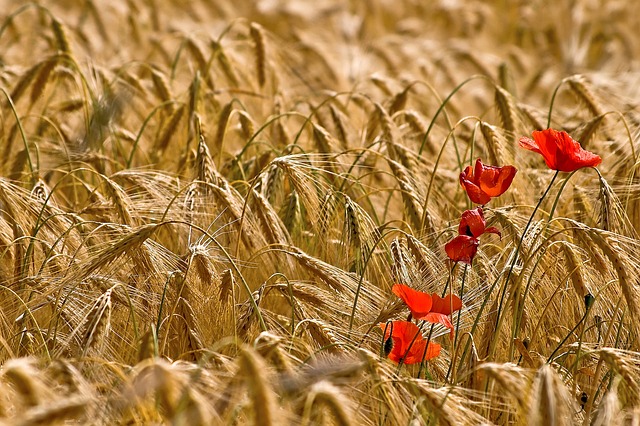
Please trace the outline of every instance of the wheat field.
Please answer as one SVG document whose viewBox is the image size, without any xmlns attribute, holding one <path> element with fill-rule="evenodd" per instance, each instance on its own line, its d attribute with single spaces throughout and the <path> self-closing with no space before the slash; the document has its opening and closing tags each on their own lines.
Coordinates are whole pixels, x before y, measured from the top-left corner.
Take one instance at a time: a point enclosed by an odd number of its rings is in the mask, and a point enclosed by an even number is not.
<svg viewBox="0 0 640 426">
<path fill-rule="evenodd" d="M 634 2 L 599 0 L 348 1 L 332 0 L 145 0 L 43 0 L 36 2 L 0 0 L 0 425 L 88 424 L 193 425 L 605 425 L 640 424 L 640 33 Z M 513 165 L 518 171 L 509 189 L 484 207 L 484 217 L 501 235 L 482 236 L 471 264 L 449 260 L 444 245 L 457 235 L 461 213 L 473 207 L 458 178 L 478 158 L 491 165 Z M 387 356 L 397 342 L 389 337 L 387 326 L 407 319 L 409 311 L 393 292 L 395 283 L 432 294 L 456 294 L 463 307 L 449 316 L 454 332 L 441 323 L 421 329 L 420 337 L 441 346 L 440 353 L 423 363 L 395 362 Z M 518 139 L 547 128 L 566 131 L 586 149 L 602 156 L 602 165 L 554 174 L 538 155 L 518 147 Z"/>
</svg>

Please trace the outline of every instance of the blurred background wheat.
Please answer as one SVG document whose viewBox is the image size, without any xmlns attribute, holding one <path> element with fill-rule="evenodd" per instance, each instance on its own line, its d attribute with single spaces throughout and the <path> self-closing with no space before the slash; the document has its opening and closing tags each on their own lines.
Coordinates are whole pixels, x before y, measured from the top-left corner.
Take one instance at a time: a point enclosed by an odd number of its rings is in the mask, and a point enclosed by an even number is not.
<svg viewBox="0 0 640 426">
<path fill-rule="evenodd" d="M 637 172 L 640 128 L 640 17 L 633 2 L 600 0 L 474 1 L 205 0 L 185 2 L 170 0 L 46 0 L 30 3 L 2 0 L 0 38 L 0 421 L 7 425 L 64 424 L 332 424 L 345 425 L 582 424 L 607 425 L 640 423 L 640 177 Z M 446 285 L 463 298 L 463 309 L 452 317 L 457 330 L 453 341 L 444 327 L 436 326 L 430 336 L 444 347 L 420 375 L 418 366 L 397 366 L 383 356 L 381 322 L 405 318 L 408 312 L 390 291 L 395 282 L 430 292 L 442 292 Z M 493 165 L 514 164 L 519 170 L 510 190 L 484 211 L 490 225 L 500 227 L 502 238 L 486 238 L 472 267 L 451 267 L 443 245 L 455 235 L 461 211 L 471 208 L 457 175 L 478 157 Z M 525 236 L 524 226 L 553 175 L 540 158 L 516 147 L 518 138 L 549 127 L 568 131 L 584 147 L 604 157 L 599 174 L 591 168 L 560 176 Z"/>
</svg>

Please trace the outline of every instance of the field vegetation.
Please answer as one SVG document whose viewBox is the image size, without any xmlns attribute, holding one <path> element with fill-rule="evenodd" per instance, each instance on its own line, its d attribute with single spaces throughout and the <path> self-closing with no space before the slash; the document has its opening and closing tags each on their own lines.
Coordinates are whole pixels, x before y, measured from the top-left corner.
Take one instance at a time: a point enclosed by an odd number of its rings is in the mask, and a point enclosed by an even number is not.
<svg viewBox="0 0 640 426">
<path fill-rule="evenodd" d="M 600 0 L 349 1 L 333 0 L 146 0 L 45 0 L 31 3 L 3 0 L 0 21 L 0 423 L 8 425 L 77 424 L 441 425 L 599 425 L 640 424 L 640 18 L 633 2 Z M 460 182 L 460 175 L 479 158 L 486 165 L 515 167 L 513 182 L 483 207 L 482 237 L 459 225 L 476 207 Z M 564 131 L 603 162 L 557 173 L 539 154 L 520 148 L 521 139 L 548 128 Z M 446 246 L 461 233 L 478 251 L 455 262 Z M 414 289 L 434 303 L 422 313 L 404 303 Z"/>
</svg>

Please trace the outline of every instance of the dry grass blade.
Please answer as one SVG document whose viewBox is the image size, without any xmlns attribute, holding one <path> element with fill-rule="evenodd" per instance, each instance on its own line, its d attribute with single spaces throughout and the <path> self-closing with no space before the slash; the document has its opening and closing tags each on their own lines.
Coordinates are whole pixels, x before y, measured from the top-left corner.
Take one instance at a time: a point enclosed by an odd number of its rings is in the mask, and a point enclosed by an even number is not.
<svg viewBox="0 0 640 426">
<path fill-rule="evenodd" d="M 527 392 L 522 391 L 530 387 L 530 379 L 523 369 L 514 364 L 508 363 L 503 364 L 486 362 L 481 364 L 477 367 L 477 371 L 484 373 L 488 377 L 494 379 L 506 393 L 517 401 L 519 409 L 523 412 L 528 407 Z"/>
<path fill-rule="evenodd" d="M 412 235 L 407 235 L 407 246 L 422 275 L 424 280 L 428 282 L 434 282 L 437 275 L 437 271 L 435 265 L 437 265 L 436 259 L 436 255 L 428 249 L 425 245 Z"/>
<path fill-rule="evenodd" d="M 22 96 L 26 91 L 26 90 L 39 75 L 41 75 L 43 68 L 47 66 L 47 62 L 51 61 L 46 61 L 34 65 L 24 73 L 22 74 L 21 78 L 15 86 L 11 92 L 10 96 L 14 103 L 17 103 Z"/>
<path fill-rule="evenodd" d="M 220 112 L 217 122 L 217 128 L 216 135 L 214 139 L 214 147 L 220 157 L 221 158 L 224 139 L 230 117 L 233 110 L 233 102 L 229 102 L 224 106 Z"/>
<path fill-rule="evenodd" d="M 153 85 L 159 98 L 163 101 L 166 102 L 170 101 L 172 98 L 170 87 L 168 82 L 165 76 L 160 70 L 152 69 L 151 74 Z"/>
<path fill-rule="evenodd" d="M 72 54 L 65 27 L 58 19 L 52 17 L 51 22 L 52 29 L 57 43 L 58 50 L 70 56 Z"/>
<path fill-rule="evenodd" d="M 236 329 L 238 333 L 243 339 L 247 340 L 250 335 L 249 332 L 252 326 L 255 326 L 256 314 L 254 305 L 259 308 L 263 298 L 264 285 L 262 285 L 248 297 L 252 298 L 248 299 L 238 308 L 237 315 Z M 251 300 L 253 298 L 253 304 Z"/>
<path fill-rule="evenodd" d="M 134 229 L 117 239 L 106 247 L 102 248 L 90 261 L 80 273 L 81 275 L 86 276 L 90 275 L 99 269 L 110 264 L 119 257 L 125 254 L 132 256 L 143 261 L 152 269 L 150 260 L 148 260 L 148 254 L 143 247 L 144 242 L 155 232 L 159 225 L 153 224 L 148 224 Z"/>
<path fill-rule="evenodd" d="M 184 42 L 186 49 L 195 60 L 198 66 L 199 70 L 203 74 L 205 74 L 207 66 L 207 62 L 205 54 L 201 48 L 196 42 L 196 41 L 191 38 L 186 38 Z"/>
<path fill-rule="evenodd" d="M 128 198 L 124 190 L 115 182 L 108 178 L 104 177 L 105 187 L 105 192 L 113 201 L 120 219 L 124 225 L 135 226 L 136 222 L 129 211 L 130 205 Z"/>
<path fill-rule="evenodd" d="M 581 301 L 586 295 L 591 293 L 587 287 L 582 270 L 582 260 L 577 252 L 577 249 L 568 243 L 563 243 L 562 247 L 567 263 L 567 268 L 570 273 L 570 278 L 577 295 Z"/>
<path fill-rule="evenodd" d="M 515 132 L 518 128 L 517 108 L 512 96 L 503 88 L 499 86 L 495 86 L 495 101 L 501 121 L 502 127 L 503 128 L 510 132 Z"/>
<path fill-rule="evenodd" d="M 605 122 L 606 114 L 605 114 L 594 117 L 583 125 L 581 130 L 576 132 L 576 138 L 585 149 L 588 149 L 588 147 L 594 139 L 596 134 L 599 129 Z"/>
<path fill-rule="evenodd" d="M 28 407 L 35 407 L 39 405 L 46 393 L 46 388 L 44 383 L 39 379 L 39 375 L 32 365 L 32 360 L 25 358 L 17 358 L 6 362 L 3 366 L 2 373 L 2 377 L 11 382 L 15 390 L 21 398 L 24 405 Z"/>
<path fill-rule="evenodd" d="M 188 284 L 184 286 L 182 294 L 179 298 L 175 312 L 178 317 L 184 321 L 184 326 L 181 335 L 186 342 L 186 349 L 182 351 L 181 358 L 193 361 L 197 361 L 199 357 L 199 353 L 203 350 L 205 346 L 202 341 L 200 333 L 198 330 L 198 319 L 190 303 L 191 297 Z"/>
<path fill-rule="evenodd" d="M 593 92 L 584 76 L 580 75 L 576 75 L 567 79 L 571 92 L 576 96 L 579 101 L 583 102 L 593 116 L 598 117 L 603 115 L 604 111 Z"/>
<path fill-rule="evenodd" d="M 217 176 L 214 162 L 211 156 L 210 152 L 203 134 L 201 134 L 199 139 L 196 156 L 195 166 L 196 170 L 195 171 L 196 179 L 201 182 L 208 184 L 213 184 L 217 183 L 216 175 Z M 207 193 L 209 185 L 205 185 L 204 188 Z"/>
<path fill-rule="evenodd" d="M 318 406 L 324 406 L 330 411 L 333 416 L 336 425 L 343 426 L 347 426 L 353 424 L 351 420 L 353 418 L 350 407 L 350 401 L 338 388 L 327 381 L 321 381 L 314 384 L 309 391 L 305 404 L 305 416 L 303 417 L 302 424 L 307 424 L 308 418 L 318 420 L 323 417 L 314 411 L 319 410 Z"/>
<path fill-rule="evenodd" d="M 233 293 L 235 286 L 235 279 L 231 270 L 232 269 L 226 269 L 222 272 L 220 284 L 219 298 L 222 304 L 226 304 L 229 298 Z"/>
<path fill-rule="evenodd" d="M 82 358 L 91 349 L 105 341 L 110 330 L 112 306 L 111 296 L 113 291 L 113 287 L 109 289 L 98 298 L 87 315 L 84 323 L 82 326 L 83 330 L 81 338 Z"/>
<path fill-rule="evenodd" d="M 472 409 L 473 405 L 468 406 L 465 402 L 467 396 L 458 394 L 456 388 L 452 387 L 437 387 L 430 386 L 428 382 L 415 380 L 411 381 L 407 381 L 405 386 L 411 387 L 413 392 L 418 398 L 419 405 L 416 409 L 421 417 L 437 424 L 450 425 L 462 425 L 469 426 L 481 424 L 486 420 L 482 416 L 476 413 Z"/>
<path fill-rule="evenodd" d="M 532 398 L 529 415 L 529 424 L 534 425 L 556 425 L 558 426 L 575 424 L 572 420 L 572 414 L 575 410 L 570 403 L 571 399 L 568 394 L 568 390 L 555 371 L 550 365 L 544 364 L 538 371 L 533 383 Z"/>
<path fill-rule="evenodd" d="M 509 146 L 508 145 L 507 139 L 497 127 L 485 122 L 481 122 L 480 127 L 482 134 L 486 141 L 489 154 L 490 164 L 500 165 L 505 164 L 510 164 L 512 160 L 507 160 L 503 147 Z"/>
<path fill-rule="evenodd" d="M 294 370 L 293 359 L 284 346 L 284 339 L 269 332 L 261 332 L 254 342 L 257 353 L 266 360 L 275 366 L 278 371 L 292 374 Z"/>
<path fill-rule="evenodd" d="M 29 410 L 18 418 L 13 420 L 15 426 L 26 426 L 49 425 L 56 424 L 60 422 L 71 421 L 86 421 L 85 414 L 89 401 L 86 396 L 74 396 L 42 406 L 37 407 Z"/>
<path fill-rule="evenodd" d="M 231 86 L 236 87 L 240 85 L 239 80 L 232 64 L 221 45 L 217 41 L 213 40 L 210 42 L 211 48 L 215 53 L 215 54 L 225 76 L 229 82 Z"/>
<path fill-rule="evenodd" d="M 599 212 L 599 227 L 607 231 L 611 231 L 618 234 L 633 237 L 637 237 L 637 232 L 630 220 L 625 209 L 617 195 L 603 176 L 599 175 L 600 190 L 598 194 Z"/>
<path fill-rule="evenodd" d="M 330 110 L 332 119 L 340 145 L 343 150 L 347 150 L 349 146 L 348 136 L 349 134 L 347 130 L 346 123 L 346 119 L 343 113 L 337 109 L 334 105 L 330 105 Z"/>
<path fill-rule="evenodd" d="M 636 405 L 640 399 L 640 381 L 634 358 L 623 352 L 612 348 L 604 348 L 597 351 L 603 361 L 616 373 L 620 376 L 624 384 L 624 389 L 619 385 L 617 389 L 619 395 L 623 394 L 626 401 L 634 405 Z"/>
<path fill-rule="evenodd" d="M 239 109 L 237 112 L 241 127 L 242 132 L 244 139 L 248 141 L 255 133 L 255 125 L 253 120 L 251 116 L 246 112 Z"/>
<path fill-rule="evenodd" d="M 640 315 L 640 304 L 638 284 L 637 279 L 630 277 L 629 272 L 632 268 L 623 256 L 621 250 L 615 246 L 615 235 L 597 229 L 591 228 L 586 231 L 593 244 L 598 247 L 611 263 L 617 275 L 619 284 L 629 309 L 633 316 Z M 633 325 L 637 334 L 640 335 L 640 325 L 634 322 Z"/>
<path fill-rule="evenodd" d="M 254 420 L 254 424 L 258 426 L 270 426 L 276 424 L 275 416 L 276 414 L 276 403 L 275 394 L 270 386 L 265 365 L 260 356 L 251 349 L 247 348 L 243 348 L 240 354 L 239 360 L 242 374 L 243 374 L 251 397 Z"/>
<path fill-rule="evenodd" d="M 44 92 L 48 83 L 49 82 L 54 70 L 60 61 L 60 57 L 57 55 L 46 60 L 40 65 L 31 90 L 30 99 L 31 103 L 36 102 Z"/>
<path fill-rule="evenodd" d="M 183 104 L 176 108 L 160 129 L 153 148 L 154 152 L 161 153 L 166 150 L 171 140 L 180 130 L 179 124 L 185 114 L 186 109 L 186 105 Z"/>
<path fill-rule="evenodd" d="M 254 43 L 255 48 L 256 66 L 256 74 L 258 83 L 260 87 L 264 87 L 266 80 L 266 58 L 264 30 L 259 24 L 252 22 L 250 25 L 250 36 Z"/>
<path fill-rule="evenodd" d="M 599 408 L 591 425 L 594 426 L 616 426 L 624 424 L 623 420 L 620 416 L 621 408 L 617 392 L 618 392 L 618 386 L 620 382 L 620 378 L 616 378 L 600 403 Z"/>
<path fill-rule="evenodd" d="M 348 278 L 348 273 L 339 268 L 338 268 L 312 256 L 298 249 L 297 250 L 293 249 L 291 253 L 300 264 L 302 266 L 324 282 L 331 288 L 341 293 L 346 290 L 344 283 Z"/>
<path fill-rule="evenodd" d="M 164 411 L 166 419 L 172 419 L 176 416 L 179 396 L 183 387 L 181 377 L 164 360 L 147 360 L 136 366 L 136 370 L 126 394 L 124 395 L 121 404 L 127 406 L 142 402 L 147 395 L 153 394 Z"/>
<path fill-rule="evenodd" d="M 291 238 L 284 224 L 269 201 L 260 192 L 253 190 L 253 199 L 257 203 L 255 210 L 263 232 L 269 242 L 273 244 L 287 245 L 291 244 Z"/>
<path fill-rule="evenodd" d="M 198 245 L 190 247 L 191 258 L 190 259 L 190 264 L 194 269 L 198 277 L 204 284 L 209 285 L 213 280 L 214 275 L 216 272 L 212 259 L 205 247 Z"/>
<path fill-rule="evenodd" d="M 529 105 L 521 103 L 518 103 L 517 106 L 519 110 L 523 115 L 525 119 L 529 122 L 529 126 L 534 130 L 542 131 L 543 129 L 547 128 L 543 115 L 540 111 L 533 107 Z"/>
<path fill-rule="evenodd" d="M 400 164 L 390 159 L 387 160 L 391 168 L 392 172 L 396 178 L 401 190 L 402 198 L 406 213 L 408 216 L 409 222 L 416 232 L 421 229 L 422 223 L 423 211 L 421 203 L 411 177 L 407 170 Z M 428 221 L 425 225 L 426 233 L 434 229 L 433 224 Z M 430 215 L 426 215 L 427 219 L 430 219 Z"/>
</svg>

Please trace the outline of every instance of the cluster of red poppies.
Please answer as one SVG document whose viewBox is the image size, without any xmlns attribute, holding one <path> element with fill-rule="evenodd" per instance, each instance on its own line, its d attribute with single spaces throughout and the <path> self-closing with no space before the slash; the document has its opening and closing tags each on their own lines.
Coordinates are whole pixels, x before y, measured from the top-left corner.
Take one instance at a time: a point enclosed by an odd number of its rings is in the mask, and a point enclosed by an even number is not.
<svg viewBox="0 0 640 426">
<path fill-rule="evenodd" d="M 502 195 L 509 187 L 517 172 L 516 168 L 512 166 L 505 166 L 501 167 L 484 165 L 481 159 L 477 159 L 474 170 L 469 165 L 460 175 L 460 181 L 472 202 L 483 205 L 487 203 L 493 198 Z M 479 243 L 479 237 L 485 233 L 494 233 L 500 235 L 499 230 L 494 227 L 486 228 L 486 223 L 481 206 L 475 209 L 463 212 L 459 226 L 459 235 L 445 245 L 445 251 L 450 259 L 457 262 L 471 263 L 477 251 Z"/>
<path fill-rule="evenodd" d="M 390 359 L 399 363 L 412 364 L 433 358 L 439 355 L 441 348 L 439 344 L 425 340 L 419 327 L 412 322 L 410 318 L 435 324 L 439 323 L 450 329 L 450 336 L 453 336 L 454 328 L 449 316 L 454 312 L 462 308 L 462 300 L 457 295 L 449 295 L 442 297 L 435 293 L 429 294 L 416 290 L 402 284 L 395 284 L 392 288 L 393 293 L 402 299 L 409 309 L 411 317 L 406 321 L 392 321 L 390 325 L 383 323 L 379 325 L 385 332 L 385 342 L 391 340 L 392 346 L 387 354 Z"/>
<path fill-rule="evenodd" d="M 457 296 L 452 294 L 442 297 L 434 293 L 430 294 L 415 290 L 403 284 L 395 284 L 391 290 L 409 307 L 410 314 L 407 321 L 393 321 L 379 326 L 384 330 L 385 353 L 394 362 L 408 364 L 423 362 L 439 355 L 442 346 L 422 336 L 422 328 L 411 322 L 411 318 L 434 324 L 439 323 L 450 329 L 450 336 L 453 336 L 454 328 L 449 315 L 462 308 L 462 300 Z M 479 237 L 486 233 L 502 234 L 495 226 L 487 228 L 482 207 L 492 199 L 501 195 L 509 188 L 517 172 L 514 166 L 492 166 L 483 164 L 479 158 L 473 168 L 469 166 L 459 175 L 460 183 L 472 202 L 481 206 L 474 209 L 463 211 L 458 228 L 458 235 L 445 245 L 445 252 L 451 261 L 471 264 L 479 246 Z M 597 167 L 602 161 L 598 155 L 585 150 L 565 132 L 548 129 L 533 132 L 533 139 L 522 137 L 519 141 L 519 147 L 541 154 L 549 168 L 557 171 L 572 172 L 584 167 Z"/>
</svg>

